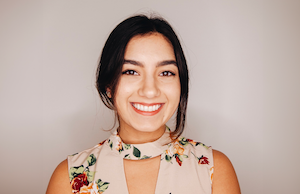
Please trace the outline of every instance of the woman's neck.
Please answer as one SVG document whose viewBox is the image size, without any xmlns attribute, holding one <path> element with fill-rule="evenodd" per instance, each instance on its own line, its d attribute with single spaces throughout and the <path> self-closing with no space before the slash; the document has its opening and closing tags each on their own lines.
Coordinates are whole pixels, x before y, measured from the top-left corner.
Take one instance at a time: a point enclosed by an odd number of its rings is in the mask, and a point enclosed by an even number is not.
<svg viewBox="0 0 300 194">
<path fill-rule="evenodd" d="M 161 127 L 154 131 L 148 132 L 140 131 L 130 127 L 126 127 L 120 126 L 118 130 L 118 133 L 123 142 L 127 144 L 139 144 L 156 141 L 158 139 L 164 134 L 166 127 L 165 125 L 161 126 Z"/>
</svg>

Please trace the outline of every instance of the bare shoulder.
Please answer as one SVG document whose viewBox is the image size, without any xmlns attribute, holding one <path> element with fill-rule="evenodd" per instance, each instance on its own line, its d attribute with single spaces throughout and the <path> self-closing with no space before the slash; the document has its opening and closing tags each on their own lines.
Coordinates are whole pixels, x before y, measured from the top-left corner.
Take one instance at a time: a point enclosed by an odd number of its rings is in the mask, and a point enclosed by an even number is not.
<svg viewBox="0 0 300 194">
<path fill-rule="evenodd" d="M 232 164 L 226 155 L 219 151 L 215 150 L 213 150 L 214 166 L 214 173 L 212 187 L 213 194 L 239 194 L 241 193 L 237 177 L 234 168 Z"/>
<path fill-rule="evenodd" d="M 71 194 L 72 192 L 69 179 L 68 170 L 68 162 L 69 161 L 65 160 L 61 162 L 54 171 L 50 180 L 48 186 L 46 193 L 47 194 L 66 194 L 70 193 Z"/>
</svg>

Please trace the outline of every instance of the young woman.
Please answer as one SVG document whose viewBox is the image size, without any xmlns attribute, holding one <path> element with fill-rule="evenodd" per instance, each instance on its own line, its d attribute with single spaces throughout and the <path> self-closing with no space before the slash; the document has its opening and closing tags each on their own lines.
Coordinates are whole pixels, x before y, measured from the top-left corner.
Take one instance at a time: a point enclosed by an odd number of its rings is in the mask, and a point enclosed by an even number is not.
<svg viewBox="0 0 300 194">
<path fill-rule="evenodd" d="M 188 92 L 188 71 L 185 58 L 179 40 L 169 24 L 161 18 L 149 18 L 141 14 L 127 19 L 120 23 L 112 32 L 108 38 L 103 49 L 97 73 L 97 88 L 101 98 L 105 105 L 116 112 L 119 123 L 119 127 L 109 138 L 92 148 L 70 156 L 57 167 L 52 176 L 46 194 L 86 193 L 93 194 L 103 193 L 108 194 L 124 193 L 137 194 L 179 194 L 188 193 L 239 194 L 240 190 L 235 172 L 228 158 L 223 154 L 201 143 L 180 136 L 184 129 Z M 172 131 L 166 126 L 167 122 L 176 111 L 176 128 Z"/>
</svg>

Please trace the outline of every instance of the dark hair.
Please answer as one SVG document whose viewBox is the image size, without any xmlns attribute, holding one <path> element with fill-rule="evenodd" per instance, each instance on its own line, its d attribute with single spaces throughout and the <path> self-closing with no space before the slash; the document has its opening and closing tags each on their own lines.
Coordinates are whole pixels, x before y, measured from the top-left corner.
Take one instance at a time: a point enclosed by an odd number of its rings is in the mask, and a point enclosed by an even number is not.
<svg viewBox="0 0 300 194">
<path fill-rule="evenodd" d="M 181 45 L 177 36 L 168 22 L 163 19 L 158 17 L 150 18 L 144 15 L 136 15 L 125 20 L 116 26 L 109 36 L 103 48 L 99 64 L 97 70 L 97 75 L 96 86 L 102 101 L 109 109 L 115 110 L 114 103 L 115 94 L 118 82 L 122 72 L 122 68 L 124 61 L 124 55 L 127 44 L 134 36 L 147 34 L 156 32 L 161 34 L 169 40 L 173 47 L 179 73 L 181 88 L 180 101 L 177 110 L 176 125 L 176 129 L 171 133 L 172 137 L 181 135 L 184 129 L 186 112 L 188 95 L 188 82 L 189 78 L 188 74 L 188 70 L 185 57 Z M 109 87 L 112 98 L 108 97 L 106 92 Z"/>
</svg>

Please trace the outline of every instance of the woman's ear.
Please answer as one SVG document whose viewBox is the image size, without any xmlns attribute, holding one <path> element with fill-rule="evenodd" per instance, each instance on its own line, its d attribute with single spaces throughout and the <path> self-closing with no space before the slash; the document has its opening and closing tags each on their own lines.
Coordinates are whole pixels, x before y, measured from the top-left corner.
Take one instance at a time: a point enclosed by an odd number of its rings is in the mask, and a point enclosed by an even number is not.
<svg viewBox="0 0 300 194">
<path fill-rule="evenodd" d="M 110 99 L 111 97 L 111 92 L 110 88 L 107 88 L 106 90 L 106 94 Z"/>
</svg>

